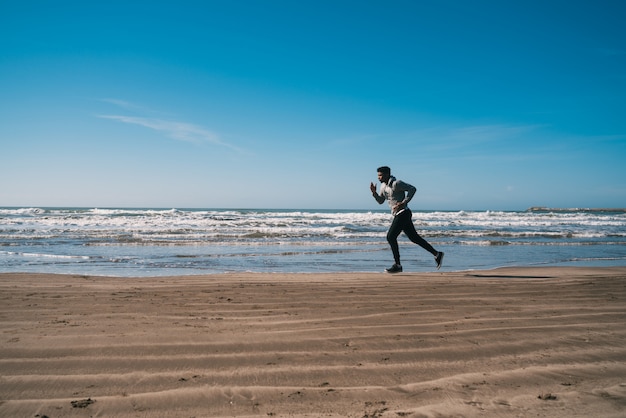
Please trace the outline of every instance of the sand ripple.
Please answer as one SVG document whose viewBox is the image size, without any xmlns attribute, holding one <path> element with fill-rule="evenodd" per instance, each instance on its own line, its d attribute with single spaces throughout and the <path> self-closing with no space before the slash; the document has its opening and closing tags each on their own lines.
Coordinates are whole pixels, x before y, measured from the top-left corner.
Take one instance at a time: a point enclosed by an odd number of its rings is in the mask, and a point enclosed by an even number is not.
<svg viewBox="0 0 626 418">
<path fill-rule="evenodd" d="M 626 399 L 626 269 L 530 268 L 461 273 L 384 275 L 380 274 L 243 274 L 147 279 L 129 279 L 19 274 L 0 274 L 0 417 L 60 417 L 83 416 L 148 417 L 160 416 L 423 417 L 509 417 L 532 416 L 569 417 L 623 417 Z"/>
</svg>

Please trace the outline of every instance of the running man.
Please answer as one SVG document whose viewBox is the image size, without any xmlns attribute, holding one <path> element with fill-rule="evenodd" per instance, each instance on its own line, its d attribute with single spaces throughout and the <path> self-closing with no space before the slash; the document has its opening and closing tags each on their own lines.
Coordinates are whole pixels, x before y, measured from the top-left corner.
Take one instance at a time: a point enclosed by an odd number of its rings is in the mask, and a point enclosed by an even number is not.
<svg viewBox="0 0 626 418">
<path fill-rule="evenodd" d="M 384 166 L 377 169 L 378 180 L 381 184 L 380 195 L 374 183 L 370 183 L 370 189 L 376 201 L 381 204 L 387 199 L 394 217 L 387 234 L 387 239 L 392 251 L 395 263 L 390 268 L 385 269 L 389 273 L 397 273 L 402 272 L 399 249 L 397 239 L 401 232 L 404 232 L 409 239 L 414 243 L 420 246 L 433 255 L 435 259 L 437 270 L 441 267 L 444 255 L 444 253 L 436 250 L 424 239 L 417 233 L 412 220 L 412 211 L 406 206 L 413 197 L 416 192 L 416 187 L 397 179 L 391 175 L 391 168 Z"/>
</svg>

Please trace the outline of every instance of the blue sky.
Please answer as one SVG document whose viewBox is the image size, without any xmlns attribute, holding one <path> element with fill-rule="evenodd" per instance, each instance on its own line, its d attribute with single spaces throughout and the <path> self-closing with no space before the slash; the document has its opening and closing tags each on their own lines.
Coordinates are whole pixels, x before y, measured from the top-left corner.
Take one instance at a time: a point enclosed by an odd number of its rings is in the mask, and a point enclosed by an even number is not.
<svg viewBox="0 0 626 418">
<path fill-rule="evenodd" d="M 418 187 L 412 209 L 516 210 L 536 205 L 555 207 L 626 207 L 626 1 L 340 1 L 28 1 L 1 0 L 0 5 L 0 206 L 36 206 L 380 209 L 368 191 L 379 165 L 390 165 L 394 175 Z"/>
</svg>

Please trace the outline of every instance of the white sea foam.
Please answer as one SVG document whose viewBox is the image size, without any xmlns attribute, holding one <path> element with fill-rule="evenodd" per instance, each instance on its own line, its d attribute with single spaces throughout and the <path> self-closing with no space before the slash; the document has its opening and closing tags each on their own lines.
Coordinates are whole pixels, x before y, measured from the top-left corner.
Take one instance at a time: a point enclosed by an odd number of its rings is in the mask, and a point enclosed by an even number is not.
<svg viewBox="0 0 626 418">
<path fill-rule="evenodd" d="M 230 237 L 254 236 L 260 238 L 284 235 L 298 237 L 324 235 L 340 237 L 370 235 L 374 231 L 383 232 L 391 219 L 387 213 L 373 212 L 232 211 L 184 211 L 175 209 L 163 210 L 104 209 L 74 210 L 26 208 L 0 210 L 3 232 L 20 231 L 26 235 L 45 237 L 56 234 L 81 233 L 91 235 L 108 230 L 110 237 L 121 233 L 175 235 L 199 235 Z M 414 212 L 414 221 L 417 226 L 432 231 L 438 230 L 438 234 L 467 236 L 503 234 L 510 236 L 576 236 L 581 237 L 626 236 L 626 214 L 607 215 L 603 214 L 575 213 L 540 214 L 527 212 L 462 212 Z"/>
<path fill-rule="evenodd" d="M 5 255 L 25 257 L 39 258 L 62 259 L 77 259 L 88 260 L 92 257 L 87 256 L 67 255 L 56 254 L 38 253 L 17 252 L 7 251 L 0 251 L 0 255 Z"/>
<path fill-rule="evenodd" d="M 83 266 L 97 266 L 97 271 L 110 272 L 111 264 L 158 275 L 164 269 L 172 273 L 171 268 L 208 271 L 253 270 L 264 271 L 272 266 L 278 270 L 309 271 L 312 267 L 328 269 L 353 269 L 378 263 L 375 259 L 389 255 L 386 233 L 392 218 L 388 211 L 236 210 L 27 208 L 0 208 L 0 248 L 11 249 L 0 253 L 0 271 L 12 271 L 41 266 L 52 267 L 61 260 Z M 563 212 L 443 211 L 414 211 L 413 218 L 419 233 L 438 248 L 445 248 L 448 265 L 464 267 L 491 267 L 502 264 L 545 262 L 586 258 L 620 260 L 626 258 L 626 212 L 567 211 Z M 215 261 L 217 256 L 228 258 L 229 262 Z M 431 265 L 425 260 L 424 269 Z M 402 246 L 407 241 L 401 236 Z"/>
</svg>

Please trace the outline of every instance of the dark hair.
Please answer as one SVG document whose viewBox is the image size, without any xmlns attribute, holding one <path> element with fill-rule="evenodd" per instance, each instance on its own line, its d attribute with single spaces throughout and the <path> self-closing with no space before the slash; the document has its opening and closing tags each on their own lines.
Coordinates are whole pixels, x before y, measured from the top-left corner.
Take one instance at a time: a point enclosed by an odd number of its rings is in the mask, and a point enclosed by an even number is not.
<svg viewBox="0 0 626 418">
<path fill-rule="evenodd" d="M 390 175 L 391 171 L 391 169 L 387 166 L 382 166 L 377 169 L 377 172 L 380 172 L 387 175 Z"/>
</svg>

